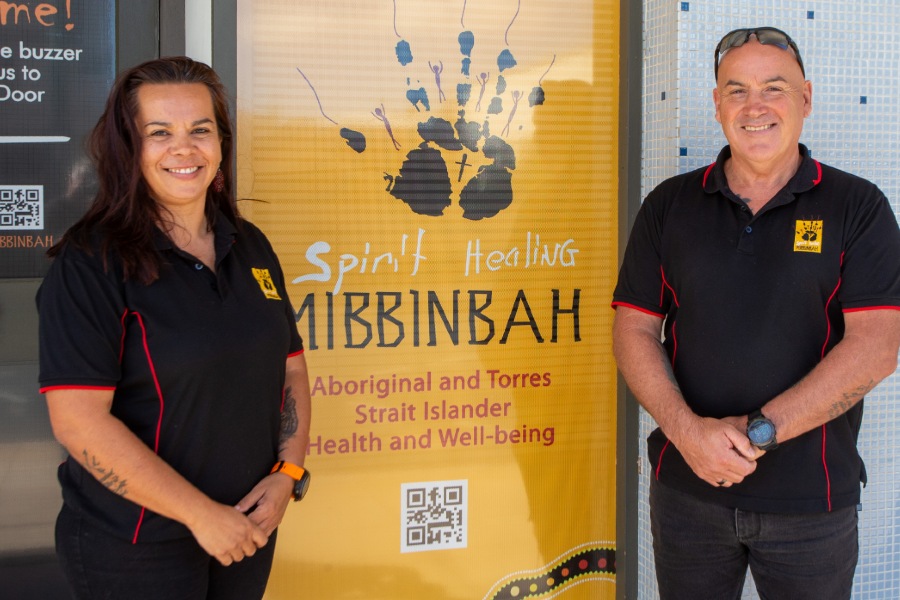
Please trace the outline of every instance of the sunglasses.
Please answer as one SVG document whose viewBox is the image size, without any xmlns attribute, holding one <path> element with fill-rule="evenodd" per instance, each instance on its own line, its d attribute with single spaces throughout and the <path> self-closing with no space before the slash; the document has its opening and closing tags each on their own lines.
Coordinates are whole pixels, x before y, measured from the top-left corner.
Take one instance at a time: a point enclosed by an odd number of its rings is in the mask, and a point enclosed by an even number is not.
<svg viewBox="0 0 900 600">
<path fill-rule="evenodd" d="M 737 29 L 726 34 L 716 46 L 714 58 L 714 72 L 717 81 L 720 58 L 729 50 L 743 45 L 749 40 L 751 35 L 755 35 L 760 44 L 767 45 L 773 45 L 785 50 L 791 49 L 798 63 L 805 79 L 805 69 L 796 43 L 784 32 L 778 29 L 770 27 L 761 27 L 748 29 Z"/>
</svg>

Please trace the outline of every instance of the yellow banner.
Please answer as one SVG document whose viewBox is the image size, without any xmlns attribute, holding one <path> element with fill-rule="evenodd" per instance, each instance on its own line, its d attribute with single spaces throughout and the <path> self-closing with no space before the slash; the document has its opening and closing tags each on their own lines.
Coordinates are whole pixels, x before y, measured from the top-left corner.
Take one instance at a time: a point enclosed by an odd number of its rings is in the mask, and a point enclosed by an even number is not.
<svg viewBox="0 0 900 600">
<path fill-rule="evenodd" d="M 312 443 L 306 464 L 314 477 L 305 501 L 290 508 L 281 529 L 267 599 L 398 599 L 613 598 L 615 589 L 615 368 L 611 355 L 609 303 L 617 267 L 618 0 L 562 4 L 546 0 L 384 0 L 379 2 L 246 0 L 239 1 L 238 188 L 242 211 L 267 233 L 280 257 L 307 350 L 313 389 Z"/>
</svg>

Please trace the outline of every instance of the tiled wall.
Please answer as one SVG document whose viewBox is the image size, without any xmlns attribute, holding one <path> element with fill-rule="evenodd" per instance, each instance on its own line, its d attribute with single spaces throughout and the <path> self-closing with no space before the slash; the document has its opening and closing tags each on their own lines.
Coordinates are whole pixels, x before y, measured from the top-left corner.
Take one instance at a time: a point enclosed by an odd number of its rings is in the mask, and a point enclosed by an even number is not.
<svg viewBox="0 0 900 600">
<path fill-rule="evenodd" d="M 802 139 L 816 159 L 874 181 L 887 195 L 896 211 L 900 211 L 900 37 L 894 31 L 900 20 L 900 3 L 895 0 L 697 0 L 686 2 L 671 0 L 643 0 L 644 102 L 642 154 L 642 191 L 644 195 L 666 177 L 710 164 L 726 141 L 714 116 L 712 101 L 714 48 L 720 37 L 733 28 L 770 25 L 787 31 L 798 44 L 805 63 L 807 77 L 813 82 L 813 112 L 805 124 Z M 859 447 L 869 472 L 869 483 L 862 493 L 863 509 L 860 515 L 860 564 L 856 571 L 854 600 L 900 599 L 900 376 L 894 375 L 869 394 Z M 643 439 L 655 425 L 645 413 L 641 423 L 641 450 L 644 467 L 639 492 L 642 503 L 639 538 L 639 598 L 654 598 L 657 594 L 646 500 L 649 472 Z M 742 597 L 758 598 L 751 582 Z"/>
</svg>

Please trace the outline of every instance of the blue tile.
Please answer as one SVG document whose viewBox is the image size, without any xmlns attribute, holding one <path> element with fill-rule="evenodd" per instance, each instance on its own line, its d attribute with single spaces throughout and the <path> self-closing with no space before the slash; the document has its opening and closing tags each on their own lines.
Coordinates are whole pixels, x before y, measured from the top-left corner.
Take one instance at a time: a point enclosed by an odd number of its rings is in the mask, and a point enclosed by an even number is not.
<svg viewBox="0 0 900 600">
<path fill-rule="evenodd" d="M 685 147 L 680 147 L 679 150 L 679 156 L 687 156 L 688 154 L 688 149 Z"/>
<path fill-rule="evenodd" d="M 690 10 L 690 3 L 688 2 L 682 2 L 681 5 L 681 10 L 686 12 Z"/>
<path fill-rule="evenodd" d="M 807 11 L 807 19 L 811 20 L 815 18 L 815 11 Z"/>
<path fill-rule="evenodd" d="M 666 93 L 664 90 L 661 94 L 661 100 L 666 100 Z"/>
<path fill-rule="evenodd" d="M 860 96 L 860 104 L 867 104 L 867 96 Z"/>
</svg>

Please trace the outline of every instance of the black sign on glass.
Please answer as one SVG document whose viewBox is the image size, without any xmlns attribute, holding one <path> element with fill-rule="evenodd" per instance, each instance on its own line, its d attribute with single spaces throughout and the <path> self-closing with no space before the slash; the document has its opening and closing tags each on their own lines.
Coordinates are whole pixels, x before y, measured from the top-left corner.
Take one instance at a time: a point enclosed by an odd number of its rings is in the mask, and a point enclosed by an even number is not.
<svg viewBox="0 0 900 600">
<path fill-rule="evenodd" d="M 23 0 L 0 3 L 0 278 L 23 278 L 42 277 L 49 265 L 45 252 L 86 209 L 96 189 L 96 178 L 85 152 L 85 139 L 99 117 L 115 75 L 115 25 L 114 0 Z"/>
</svg>

